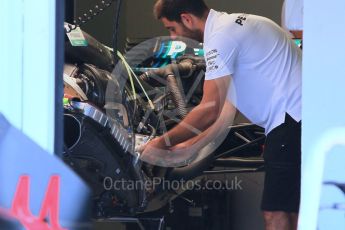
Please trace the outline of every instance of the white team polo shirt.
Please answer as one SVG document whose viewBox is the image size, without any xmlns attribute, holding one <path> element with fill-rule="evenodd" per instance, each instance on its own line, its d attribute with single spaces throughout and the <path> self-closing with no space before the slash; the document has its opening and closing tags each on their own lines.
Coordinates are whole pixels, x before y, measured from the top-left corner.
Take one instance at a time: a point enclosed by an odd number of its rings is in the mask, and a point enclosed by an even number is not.
<svg viewBox="0 0 345 230">
<path fill-rule="evenodd" d="M 289 114 L 297 121 L 301 121 L 301 68 L 302 56 L 301 51 L 280 27 L 272 21 L 266 18 L 259 16 L 247 14 L 228 14 L 211 10 L 208 16 L 206 23 L 204 37 L 204 45 L 205 57 L 207 68 L 205 80 L 210 80 L 226 76 L 232 75 L 232 83 L 228 93 L 228 99 L 252 122 L 264 128 L 266 135 L 274 128 L 283 123 L 285 118 L 285 113 Z"/>
</svg>

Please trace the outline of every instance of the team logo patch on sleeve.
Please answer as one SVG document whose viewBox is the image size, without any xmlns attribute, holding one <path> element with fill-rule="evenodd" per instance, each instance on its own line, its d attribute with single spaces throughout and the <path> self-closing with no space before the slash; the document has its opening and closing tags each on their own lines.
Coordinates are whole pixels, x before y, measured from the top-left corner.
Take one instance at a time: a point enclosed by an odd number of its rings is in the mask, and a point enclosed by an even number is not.
<svg viewBox="0 0 345 230">
<path fill-rule="evenodd" d="M 217 66 L 216 58 L 219 56 L 218 51 L 217 49 L 212 49 L 212 50 L 206 53 L 207 70 L 208 72 L 211 71 L 218 69 L 218 64 Z"/>
</svg>

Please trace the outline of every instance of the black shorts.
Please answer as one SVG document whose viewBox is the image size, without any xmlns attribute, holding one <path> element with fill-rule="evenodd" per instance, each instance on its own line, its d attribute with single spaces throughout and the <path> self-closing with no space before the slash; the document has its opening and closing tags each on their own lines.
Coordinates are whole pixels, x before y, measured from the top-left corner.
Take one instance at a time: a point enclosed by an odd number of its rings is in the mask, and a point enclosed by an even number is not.
<svg viewBox="0 0 345 230">
<path fill-rule="evenodd" d="M 298 212 L 299 208 L 300 198 L 301 163 L 301 122 L 296 122 L 290 115 L 286 114 L 285 122 L 271 131 L 267 136 L 265 144 L 264 156 L 265 164 L 265 177 L 264 188 L 261 207 L 262 211 L 271 211 Z"/>
</svg>

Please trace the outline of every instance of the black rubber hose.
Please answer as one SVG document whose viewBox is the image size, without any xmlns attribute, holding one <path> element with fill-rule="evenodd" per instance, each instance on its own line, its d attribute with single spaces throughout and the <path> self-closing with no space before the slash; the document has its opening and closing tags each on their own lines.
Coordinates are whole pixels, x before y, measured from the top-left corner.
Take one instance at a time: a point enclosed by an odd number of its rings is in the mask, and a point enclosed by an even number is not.
<svg viewBox="0 0 345 230">
<path fill-rule="evenodd" d="M 187 105 L 183 97 L 183 95 L 179 87 L 177 82 L 175 73 L 177 73 L 181 76 L 187 77 L 191 76 L 194 70 L 195 66 L 193 65 L 193 61 L 189 59 L 186 59 L 178 64 L 171 64 L 165 67 L 154 70 L 149 71 L 141 75 L 140 78 L 142 81 L 147 82 L 154 86 L 164 85 L 164 78 L 166 81 L 166 83 L 171 94 L 172 94 L 173 102 L 177 110 L 179 118 L 184 118 L 188 114 Z"/>
<path fill-rule="evenodd" d="M 172 95 L 173 102 L 177 110 L 178 116 L 181 118 L 185 118 L 188 113 L 187 109 L 187 105 L 178 86 L 178 84 L 175 76 L 173 75 L 168 75 L 166 81 L 167 79 L 168 88 Z"/>
<path fill-rule="evenodd" d="M 177 64 L 170 64 L 163 68 L 152 70 L 146 72 L 140 76 L 141 80 L 145 81 L 153 85 L 161 85 L 164 83 L 159 81 L 160 79 L 158 78 L 163 78 L 164 80 L 167 76 L 171 75 L 180 74 L 178 75 L 184 78 L 190 77 L 193 73 L 196 67 L 191 59 L 186 59 Z"/>
</svg>

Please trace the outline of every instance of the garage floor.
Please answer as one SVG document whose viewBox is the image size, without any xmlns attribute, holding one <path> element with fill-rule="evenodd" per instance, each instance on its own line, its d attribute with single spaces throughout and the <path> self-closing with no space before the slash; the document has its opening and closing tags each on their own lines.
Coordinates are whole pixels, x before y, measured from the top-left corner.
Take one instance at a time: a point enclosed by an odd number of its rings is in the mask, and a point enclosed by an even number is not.
<svg viewBox="0 0 345 230">
<path fill-rule="evenodd" d="M 228 181 L 229 185 L 233 181 L 240 181 L 241 189 L 234 190 L 190 191 L 184 193 L 184 199 L 179 198 L 173 201 L 172 207 L 166 207 L 152 214 L 153 217 L 159 217 L 164 215 L 165 225 L 165 230 L 188 230 L 192 229 L 205 230 L 263 230 L 263 220 L 261 215 L 260 206 L 263 183 L 264 173 L 240 173 L 242 174 L 216 175 L 207 176 L 205 179 L 210 180 L 215 180 Z M 124 224 L 108 222 L 97 222 L 94 229 L 101 230 L 135 230 L 140 229 L 137 224 Z M 150 226 L 145 229 L 155 230 L 158 227 Z M 188 200 L 193 201 L 194 205 L 187 201 Z"/>
</svg>

